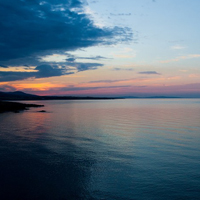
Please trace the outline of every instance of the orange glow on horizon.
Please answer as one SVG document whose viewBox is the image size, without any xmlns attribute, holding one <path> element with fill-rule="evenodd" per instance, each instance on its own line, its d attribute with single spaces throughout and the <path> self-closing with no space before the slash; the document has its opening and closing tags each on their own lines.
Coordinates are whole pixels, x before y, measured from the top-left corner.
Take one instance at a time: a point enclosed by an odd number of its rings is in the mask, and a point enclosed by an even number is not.
<svg viewBox="0 0 200 200">
<path fill-rule="evenodd" d="M 16 90 L 30 89 L 36 91 L 45 91 L 50 89 L 52 88 L 63 87 L 66 85 L 60 84 L 54 84 L 47 82 L 45 83 L 31 83 L 21 84 L 17 84 L 14 86 L 18 89 Z"/>
</svg>

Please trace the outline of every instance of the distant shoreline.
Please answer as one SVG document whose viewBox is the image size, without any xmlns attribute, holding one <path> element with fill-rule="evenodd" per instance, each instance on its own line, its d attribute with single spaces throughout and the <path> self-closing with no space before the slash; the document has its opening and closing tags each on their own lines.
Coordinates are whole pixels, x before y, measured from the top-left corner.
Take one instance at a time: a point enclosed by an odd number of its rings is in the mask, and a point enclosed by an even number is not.
<svg viewBox="0 0 200 200">
<path fill-rule="evenodd" d="M 192 98 L 196 99 L 200 98 L 200 97 L 187 97 L 169 96 L 147 96 L 142 97 L 138 96 L 124 96 L 106 97 L 100 97 L 82 96 L 41 96 L 25 93 L 20 91 L 12 92 L 1 92 L 0 90 L 0 101 L 5 101 L 3 100 L 10 101 L 35 101 L 40 100 L 38 101 L 49 100 L 108 100 L 127 99 L 183 99 L 185 98 L 190 99 Z"/>
</svg>

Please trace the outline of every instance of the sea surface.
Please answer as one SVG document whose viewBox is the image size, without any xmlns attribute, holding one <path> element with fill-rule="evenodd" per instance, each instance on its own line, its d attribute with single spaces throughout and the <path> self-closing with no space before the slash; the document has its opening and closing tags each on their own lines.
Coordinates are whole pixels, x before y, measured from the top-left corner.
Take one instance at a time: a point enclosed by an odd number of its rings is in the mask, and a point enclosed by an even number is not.
<svg viewBox="0 0 200 200">
<path fill-rule="evenodd" d="M 0 199 L 27 200 L 103 200 L 188 200 L 200 199 L 200 99 L 128 99 L 126 100 L 83 100 L 31 101 L 31 103 L 44 104 L 45 108 L 34 108 L 18 113 L 0 113 Z M 47 112 L 37 112 L 43 109 Z"/>
</svg>

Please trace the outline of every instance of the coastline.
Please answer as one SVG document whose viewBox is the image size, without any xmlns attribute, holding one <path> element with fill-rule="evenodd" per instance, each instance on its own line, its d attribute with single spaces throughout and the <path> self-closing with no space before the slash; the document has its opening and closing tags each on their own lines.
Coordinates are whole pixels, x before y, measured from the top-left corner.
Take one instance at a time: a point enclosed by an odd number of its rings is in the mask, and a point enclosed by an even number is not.
<svg viewBox="0 0 200 200">
<path fill-rule="evenodd" d="M 24 110 L 28 110 L 31 107 L 44 107 L 44 105 L 31 104 L 19 103 L 17 102 L 3 101 L 0 100 L 0 113 L 9 112 L 14 112 L 16 113 Z"/>
</svg>

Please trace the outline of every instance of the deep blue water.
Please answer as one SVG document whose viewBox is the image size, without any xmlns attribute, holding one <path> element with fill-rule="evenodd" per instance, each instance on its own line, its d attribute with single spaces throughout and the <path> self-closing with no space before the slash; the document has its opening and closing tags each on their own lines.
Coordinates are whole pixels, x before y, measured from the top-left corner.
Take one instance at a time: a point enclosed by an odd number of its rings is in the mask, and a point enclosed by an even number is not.
<svg viewBox="0 0 200 200">
<path fill-rule="evenodd" d="M 60 199 L 73 200 L 86 199 L 97 200 L 101 199 L 112 200 L 160 200 L 165 199 L 176 200 L 200 199 L 200 99 L 135 99 L 131 100 L 77 101 L 52 101 L 32 102 L 39 104 L 45 104 L 46 113 L 36 112 L 42 108 L 35 108 L 19 113 L 6 113 L 0 114 L 0 199 L 31 199 L 38 199 L 49 200 Z"/>
</svg>

